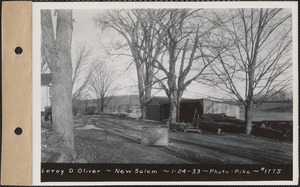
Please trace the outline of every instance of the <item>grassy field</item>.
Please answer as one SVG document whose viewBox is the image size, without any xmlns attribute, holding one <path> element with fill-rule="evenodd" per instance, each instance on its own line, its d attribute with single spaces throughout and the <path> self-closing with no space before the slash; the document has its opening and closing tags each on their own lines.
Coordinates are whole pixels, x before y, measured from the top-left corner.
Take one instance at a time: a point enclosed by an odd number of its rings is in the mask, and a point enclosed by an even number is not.
<svg viewBox="0 0 300 187">
<path fill-rule="evenodd" d="M 146 126 L 159 126 L 162 124 L 148 122 L 140 120 L 122 118 L 102 117 L 94 115 L 95 116 L 74 116 L 75 130 L 75 144 L 78 157 L 85 160 L 89 163 L 139 163 L 162 164 L 255 164 L 288 164 L 292 163 L 292 154 L 293 146 L 291 142 L 287 142 L 258 137 L 235 134 L 228 134 L 220 135 L 204 132 L 200 134 L 169 131 L 169 146 L 162 147 L 141 145 L 142 128 Z"/>
<path fill-rule="evenodd" d="M 293 113 L 287 112 L 268 112 L 258 111 L 254 111 L 253 114 L 253 121 L 273 120 L 293 120 Z M 244 116 L 245 109 L 241 109 L 240 112 L 240 117 L 241 119 L 245 119 Z"/>
<path fill-rule="evenodd" d="M 278 103 L 265 103 L 260 106 L 255 106 L 253 112 L 253 121 L 272 120 L 293 120 L 293 104 L 291 103 L 280 103 L 276 102 Z M 244 106 L 241 106 L 240 109 L 240 119 L 244 119 L 244 115 L 245 111 Z"/>
</svg>

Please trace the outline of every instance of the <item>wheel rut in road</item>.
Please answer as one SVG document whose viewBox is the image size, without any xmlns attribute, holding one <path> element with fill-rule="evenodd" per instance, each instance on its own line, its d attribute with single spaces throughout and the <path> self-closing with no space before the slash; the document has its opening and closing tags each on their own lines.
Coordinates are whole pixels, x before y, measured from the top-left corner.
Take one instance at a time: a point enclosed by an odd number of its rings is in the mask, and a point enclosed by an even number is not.
<svg viewBox="0 0 300 187">
<path fill-rule="evenodd" d="M 247 137 L 235 137 L 223 135 L 205 134 L 206 133 L 198 134 L 178 132 L 176 133 L 170 132 L 169 135 L 170 145 L 166 147 L 145 146 L 140 144 L 143 127 L 148 127 L 157 124 L 150 124 L 140 121 L 112 118 L 91 117 L 88 124 L 92 124 L 102 129 L 102 131 L 98 131 L 96 132 L 91 129 L 86 131 L 93 132 L 91 137 L 84 137 L 100 141 L 106 141 L 113 145 L 116 143 L 126 146 L 135 155 L 139 150 L 141 154 L 148 154 L 152 155 L 152 151 L 163 154 L 167 157 L 175 157 L 181 160 L 185 163 L 198 164 L 254 164 L 265 163 L 270 164 L 291 163 L 291 160 L 285 158 L 287 154 L 285 150 L 290 150 L 283 145 L 292 146 L 289 144 L 277 144 L 270 141 L 261 140 Z M 101 136 L 109 137 L 108 139 L 97 137 L 97 133 L 101 133 Z M 278 151 L 282 146 L 283 150 Z M 237 140 L 244 141 L 241 143 Z M 162 126 L 158 124 L 157 126 Z M 249 138 L 249 143 L 247 142 Z"/>
</svg>

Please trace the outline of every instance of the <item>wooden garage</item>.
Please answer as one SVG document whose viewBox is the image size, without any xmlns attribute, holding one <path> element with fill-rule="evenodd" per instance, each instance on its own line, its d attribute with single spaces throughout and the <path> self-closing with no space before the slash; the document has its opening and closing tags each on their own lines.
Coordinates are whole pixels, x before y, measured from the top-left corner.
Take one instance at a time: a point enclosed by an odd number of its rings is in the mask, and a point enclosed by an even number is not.
<svg viewBox="0 0 300 187">
<path fill-rule="evenodd" d="M 158 121 L 163 121 L 163 120 L 168 118 L 169 112 L 169 108 L 170 104 L 169 103 L 169 99 L 166 97 L 153 97 L 149 103 L 148 104 L 146 108 L 146 119 Z"/>
<path fill-rule="evenodd" d="M 180 113 L 179 120 L 182 121 L 187 122 L 191 122 L 193 121 L 195 110 L 201 116 L 205 114 L 218 114 L 223 113 L 227 115 L 228 116 L 239 118 L 239 106 L 218 101 L 211 100 L 207 99 L 190 99 L 184 98 L 181 100 L 180 109 Z M 146 118 L 150 120 L 161 121 L 168 119 L 169 115 L 169 109 L 170 105 L 169 100 L 167 97 L 153 97 L 149 103 L 146 108 Z"/>
</svg>

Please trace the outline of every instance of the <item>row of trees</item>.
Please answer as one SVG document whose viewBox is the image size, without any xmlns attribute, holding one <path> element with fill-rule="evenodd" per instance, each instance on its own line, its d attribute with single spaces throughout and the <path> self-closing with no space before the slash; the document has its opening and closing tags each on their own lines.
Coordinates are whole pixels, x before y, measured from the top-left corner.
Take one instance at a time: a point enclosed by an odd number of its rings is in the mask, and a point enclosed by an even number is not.
<svg viewBox="0 0 300 187">
<path fill-rule="evenodd" d="M 109 68 L 106 63 L 99 58 L 92 59 L 93 54 L 91 49 L 87 48 L 85 44 L 77 44 L 73 54 L 72 63 L 72 102 L 76 101 L 76 104 L 73 108 L 73 112 L 77 113 L 76 112 L 78 107 L 83 100 L 90 99 L 96 99 L 97 110 L 100 112 L 103 112 L 104 108 L 110 101 L 114 93 L 115 89 L 112 85 L 114 78 L 115 72 Z M 44 73 L 50 68 L 47 66 L 47 62 L 43 52 L 42 57 L 41 72 Z"/>
<path fill-rule="evenodd" d="M 181 97 L 188 86 L 195 80 L 201 83 L 215 86 L 245 106 L 246 134 L 250 134 L 252 121 L 252 110 L 254 101 L 259 98 L 262 103 L 274 94 L 289 88 L 291 75 L 286 74 L 291 66 L 291 52 L 292 46 L 291 25 L 291 13 L 283 9 L 235 9 L 218 11 L 212 10 L 172 9 L 136 10 L 110 10 L 94 19 L 95 23 L 103 29 L 113 29 L 123 37 L 125 42 L 120 48 L 129 47 L 130 53 L 135 63 L 137 72 L 139 93 L 143 116 L 145 116 L 145 108 L 151 97 L 152 88 L 157 84 L 164 90 L 170 101 L 169 122 L 177 122 L 179 113 Z"/>
<path fill-rule="evenodd" d="M 138 96 L 136 95 L 117 95 L 119 96 L 113 95 L 115 96 L 109 96 L 107 100 L 109 100 L 109 102 L 104 108 L 104 112 L 109 112 L 113 113 L 116 112 L 121 113 L 125 113 L 132 112 L 135 108 L 139 107 L 139 103 Z M 74 100 L 73 103 L 73 111 L 74 115 L 83 114 L 87 114 L 87 115 L 91 114 L 95 114 L 100 112 L 100 108 L 98 107 L 99 103 L 98 99 L 97 99 L 87 98 L 89 99 Z"/>
</svg>

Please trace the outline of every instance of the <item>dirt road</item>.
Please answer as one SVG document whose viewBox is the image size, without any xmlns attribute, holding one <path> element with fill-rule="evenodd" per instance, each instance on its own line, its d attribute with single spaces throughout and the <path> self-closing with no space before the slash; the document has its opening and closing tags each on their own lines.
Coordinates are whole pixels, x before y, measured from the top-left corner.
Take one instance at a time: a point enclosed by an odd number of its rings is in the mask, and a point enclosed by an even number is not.
<svg viewBox="0 0 300 187">
<path fill-rule="evenodd" d="M 167 164 L 267 164 L 271 163 L 282 164 L 288 164 L 292 163 L 292 143 L 257 137 L 232 134 L 219 135 L 203 132 L 200 134 L 193 133 L 175 132 L 169 132 L 169 138 L 170 145 L 166 147 L 160 147 L 141 145 L 141 140 L 142 128 L 146 126 L 161 125 L 161 124 L 139 120 L 129 119 L 94 116 L 74 116 L 75 130 L 75 141 L 78 157 L 86 159 L 88 163 L 122 163 Z"/>
</svg>

